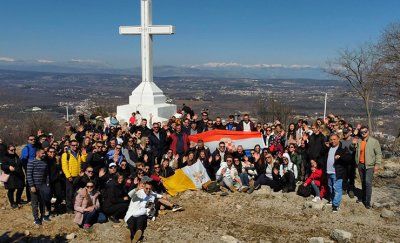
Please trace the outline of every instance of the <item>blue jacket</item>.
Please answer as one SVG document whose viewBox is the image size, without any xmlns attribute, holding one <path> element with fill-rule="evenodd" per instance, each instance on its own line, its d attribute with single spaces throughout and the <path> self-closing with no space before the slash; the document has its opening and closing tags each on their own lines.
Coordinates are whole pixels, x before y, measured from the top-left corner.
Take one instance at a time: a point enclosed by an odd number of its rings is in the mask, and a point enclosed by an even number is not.
<svg viewBox="0 0 400 243">
<path fill-rule="evenodd" d="M 27 144 L 22 150 L 20 159 L 21 159 L 23 165 L 25 166 L 27 165 L 29 161 L 33 161 L 35 159 L 36 155 L 36 148 L 31 144 Z"/>
</svg>

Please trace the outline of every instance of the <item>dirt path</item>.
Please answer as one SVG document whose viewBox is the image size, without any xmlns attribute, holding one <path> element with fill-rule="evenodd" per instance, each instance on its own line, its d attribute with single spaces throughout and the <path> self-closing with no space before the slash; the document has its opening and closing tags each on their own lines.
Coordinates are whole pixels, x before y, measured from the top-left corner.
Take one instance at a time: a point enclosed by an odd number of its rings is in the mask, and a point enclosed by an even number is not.
<svg viewBox="0 0 400 243">
<path fill-rule="evenodd" d="M 339 213 L 333 214 L 328 206 L 323 210 L 303 208 L 304 202 L 311 200 L 296 196 L 294 193 L 285 194 L 272 192 L 264 188 L 250 195 L 238 193 L 223 197 L 218 194 L 213 195 L 198 191 L 190 191 L 174 198 L 174 201 L 185 207 L 185 211 L 173 213 L 169 211 L 164 215 L 160 215 L 155 222 L 150 222 L 145 235 L 147 242 L 222 242 L 222 236 L 228 235 L 245 242 L 306 242 L 311 237 L 323 237 L 329 240 L 332 229 L 342 229 L 352 233 L 354 242 L 371 242 L 375 240 L 400 242 L 400 187 L 397 179 L 393 179 L 385 182 L 379 182 L 373 193 L 375 202 L 392 202 L 390 207 L 397 215 L 391 219 L 380 218 L 381 209 L 368 210 L 345 195 Z M 41 227 L 34 227 L 30 207 L 26 206 L 18 210 L 13 210 L 7 205 L 5 191 L 2 187 L 0 193 L 0 242 L 6 242 L 10 237 L 15 240 L 34 242 L 40 239 L 44 242 L 52 240 L 63 243 L 66 234 L 74 233 L 78 236 L 70 242 L 127 242 L 130 234 L 123 223 L 117 224 L 108 223 L 94 226 L 93 230 L 87 231 L 79 229 L 72 221 L 73 215 L 64 215 L 53 218 L 52 222 L 45 224 Z M 25 236 L 26 231 L 29 231 L 29 237 Z"/>
</svg>

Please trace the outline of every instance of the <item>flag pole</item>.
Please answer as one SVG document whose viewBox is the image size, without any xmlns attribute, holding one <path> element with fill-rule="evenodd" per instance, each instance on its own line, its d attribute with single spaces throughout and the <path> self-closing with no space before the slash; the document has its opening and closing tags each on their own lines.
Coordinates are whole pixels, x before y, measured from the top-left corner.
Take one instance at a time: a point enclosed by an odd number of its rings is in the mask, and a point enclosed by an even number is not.
<svg viewBox="0 0 400 243">
<path fill-rule="evenodd" d="M 327 93 L 325 93 L 325 97 L 324 108 L 324 116 L 323 116 L 325 120 L 326 116 L 327 102 Z"/>
</svg>

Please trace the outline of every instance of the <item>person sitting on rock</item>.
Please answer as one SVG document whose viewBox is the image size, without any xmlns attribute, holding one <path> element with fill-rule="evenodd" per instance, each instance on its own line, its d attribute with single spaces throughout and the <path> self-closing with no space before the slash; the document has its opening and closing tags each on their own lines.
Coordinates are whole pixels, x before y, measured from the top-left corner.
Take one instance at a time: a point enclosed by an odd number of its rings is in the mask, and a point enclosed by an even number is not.
<svg viewBox="0 0 400 243">
<path fill-rule="evenodd" d="M 234 192 L 238 190 L 242 186 L 240 178 L 238 174 L 238 172 L 233 164 L 233 157 L 229 154 L 226 158 L 226 162 L 221 162 L 221 165 L 219 169 L 216 174 L 216 180 L 222 182 L 222 185 L 227 188 L 232 192 Z"/>
<path fill-rule="evenodd" d="M 113 179 L 108 182 L 105 188 L 103 195 L 103 200 L 102 207 L 103 211 L 108 217 L 112 222 L 117 223 L 123 218 L 128 208 L 129 204 L 129 199 L 127 193 L 125 192 L 125 188 L 124 179 L 123 175 L 119 175 L 118 172 Z"/>
<path fill-rule="evenodd" d="M 306 187 L 310 184 L 315 194 L 315 198 L 311 201 L 315 202 L 319 202 L 324 196 L 325 192 L 325 187 L 323 184 L 323 172 L 321 168 L 319 168 L 318 164 L 315 160 L 311 161 L 311 169 L 312 173 L 311 174 L 306 180 L 302 186 Z"/>
<path fill-rule="evenodd" d="M 288 153 L 284 153 L 282 158 L 283 162 L 280 166 L 279 172 L 281 177 L 281 182 L 282 190 L 285 194 L 287 192 L 291 192 L 295 191 L 296 185 L 296 181 L 298 173 L 297 170 L 297 166 L 293 163 L 291 161 L 290 156 Z"/>
<path fill-rule="evenodd" d="M 75 215 L 74 222 L 85 229 L 89 229 L 93 224 L 97 222 L 100 206 L 99 197 L 100 193 L 95 189 L 95 185 L 93 181 L 88 181 L 85 187 L 78 190 L 74 205 Z"/>
</svg>

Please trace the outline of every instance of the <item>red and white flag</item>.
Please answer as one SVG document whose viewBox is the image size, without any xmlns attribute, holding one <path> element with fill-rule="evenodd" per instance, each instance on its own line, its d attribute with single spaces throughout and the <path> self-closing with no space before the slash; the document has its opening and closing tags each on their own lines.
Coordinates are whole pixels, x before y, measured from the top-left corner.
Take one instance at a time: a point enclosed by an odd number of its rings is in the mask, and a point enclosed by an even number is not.
<svg viewBox="0 0 400 243">
<path fill-rule="evenodd" d="M 227 148 L 234 146 L 242 145 L 245 150 L 249 149 L 253 149 L 255 145 L 260 145 L 263 149 L 265 146 L 262 134 L 259 132 L 246 132 L 240 131 L 218 130 L 213 130 L 189 136 L 189 140 L 192 142 L 197 143 L 198 140 L 203 140 L 205 144 L 210 150 L 212 153 L 216 149 L 221 141 L 225 142 Z"/>
</svg>

